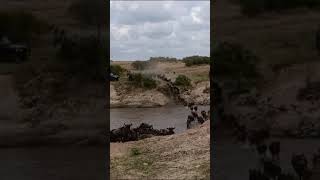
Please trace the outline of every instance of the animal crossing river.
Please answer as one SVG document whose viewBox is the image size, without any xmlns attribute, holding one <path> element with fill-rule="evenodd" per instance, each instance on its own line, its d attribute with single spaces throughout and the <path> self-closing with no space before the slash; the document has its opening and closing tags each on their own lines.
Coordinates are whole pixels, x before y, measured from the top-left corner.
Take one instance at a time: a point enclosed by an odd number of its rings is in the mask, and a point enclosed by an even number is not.
<svg viewBox="0 0 320 180">
<path fill-rule="evenodd" d="M 171 105 L 157 108 L 116 108 L 110 110 L 110 129 L 115 129 L 121 127 L 125 123 L 132 123 L 133 127 L 140 125 L 140 123 L 147 123 L 153 125 L 153 127 L 159 129 L 171 127 L 175 127 L 175 133 L 180 133 L 187 129 L 186 123 L 187 117 L 190 113 L 190 110 L 185 106 Z M 208 106 L 198 106 L 199 115 L 202 110 L 208 111 L 210 107 Z"/>
</svg>

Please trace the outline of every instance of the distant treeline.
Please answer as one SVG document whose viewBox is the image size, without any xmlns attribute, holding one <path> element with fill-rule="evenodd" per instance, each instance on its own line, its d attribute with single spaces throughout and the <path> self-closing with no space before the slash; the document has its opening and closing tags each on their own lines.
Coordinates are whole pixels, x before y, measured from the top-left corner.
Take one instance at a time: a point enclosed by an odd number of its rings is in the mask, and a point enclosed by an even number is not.
<svg viewBox="0 0 320 180">
<path fill-rule="evenodd" d="M 149 61 L 163 61 L 161 62 L 168 61 L 166 62 L 178 61 L 179 59 L 172 57 L 150 57 Z"/>
<path fill-rule="evenodd" d="M 172 57 L 150 57 L 148 61 L 142 61 L 138 60 L 133 62 L 132 65 L 133 68 L 137 70 L 144 70 L 150 67 L 151 67 L 152 64 L 158 62 L 173 62 L 182 61 L 187 65 L 185 66 L 199 65 L 206 64 L 210 64 L 210 57 L 204 56 L 188 56 L 190 57 L 185 57 L 181 59 L 176 58 Z"/>
<path fill-rule="evenodd" d="M 268 11 L 278 11 L 290 9 L 299 8 L 319 8 L 320 6 L 320 0 L 235 0 L 240 4 L 242 12 L 242 13 L 247 15 L 250 16 L 254 16 L 263 12 Z"/>
<path fill-rule="evenodd" d="M 186 65 L 186 66 L 199 65 L 206 64 L 210 64 L 210 57 L 204 56 L 189 56 L 191 57 L 186 57 L 182 59 L 183 61 Z"/>
</svg>

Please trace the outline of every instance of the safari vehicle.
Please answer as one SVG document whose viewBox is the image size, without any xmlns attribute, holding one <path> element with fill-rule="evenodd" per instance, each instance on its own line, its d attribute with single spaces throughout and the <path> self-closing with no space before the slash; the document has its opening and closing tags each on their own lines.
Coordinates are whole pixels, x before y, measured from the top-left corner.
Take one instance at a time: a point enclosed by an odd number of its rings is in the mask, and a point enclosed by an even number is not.
<svg viewBox="0 0 320 180">
<path fill-rule="evenodd" d="M 30 54 L 30 50 L 27 46 L 19 44 L 14 44 L 9 41 L 5 36 L 0 39 L 0 62 L 6 62 L 19 63 L 27 60 L 27 59 Z"/>
</svg>

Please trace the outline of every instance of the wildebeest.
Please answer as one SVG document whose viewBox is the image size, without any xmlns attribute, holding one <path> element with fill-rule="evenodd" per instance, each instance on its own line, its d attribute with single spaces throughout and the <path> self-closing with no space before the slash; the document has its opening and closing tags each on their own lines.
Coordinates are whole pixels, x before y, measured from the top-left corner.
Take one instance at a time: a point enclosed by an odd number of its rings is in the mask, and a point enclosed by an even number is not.
<svg viewBox="0 0 320 180">
<path fill-rule="evenodd" d="M 307 159 L 304 154 L 294 154 L 291 159 L 291 163 L 295 171 L 299 177 L 300 179 L 301 180 L 308 170 L 307 171 L 308 166 L 308 162 Z"/>
<path fill-rule="evenodd" d="M 124 124 L 124 126 L 117 129 L 112 130 L 110 133 L 110 141 L 113 142 L 122 142 L 129 141 L 133 137 L 130 127 L 133 125 L 131 124 Z"/>
<path fill-rule="evenodd" d="M 198 115 L 197 119 L 200 124 L 203 124 L 205 120 L 204 119 L 203 117 L 199 116 Z"/>
<path fill-rule="evenodd" d="M 172 127 L 170 127 L 166 129 L 168 130 L 166 135 L 170 135 L 174 134 L 174 131 L 172 131 L 176 128 Z"/>
<path fill-rule="evenodd" d="M 189 129 L 191 124 L 195 119 L 192 115 L 189 115 L 187 119 L 187 129 Z"/>
<path fill-rule="evenodd" d="M 270 177 L 275 180 L 276 179 L 281 175 L 281 171 L 282 171 L 281 167 L 276 164 L 271 160 L 267 160 L 263 162 L 264 169 L 264 173 L 268 175 Z"/>
<path fill-rule="evenodd" d="M 202 110 L 204 111 L 201 111 L 201 114 L 204 120 L 204 121 L 208 120 L 208 116 L 206 112 L 207 111 Z"/>
<path fill-rule="evenodd" d="M 257 151 L 260 156 L 265 157 L 266 155 L 267 149 L 267 145 L 265 144 L 260 144 L 256 146 Z"/>
<path fill-rule="evenodd" d="M 134 131 L 140 134 L 154 134 L 154 131 L 153 126 L 145 123 L 141 123 L 139 127 L 133 129 L 133 131 Z"/>
<path fill-rule="evenodd" d="M 174 134 L 174 131 L 172 131 L 176 128 L 170 127 L 166 129 L 160 129 L 158 133 L 160 134 L 157 134 L 161 136 Z"/>
<path fill-rule="evenodd" d="M 110 135 L 110 141 L 113 142 L 121 142 L 134 141 L 142 139 L 149 137 L 156 136 L 161 136 L 174 134 L 174 127 L 170 127 L 166 129 L 162 129 L 158 130 L 157 129 L 153 129 L 153 126 L 145 123 L 141 123 L 137 128 L 131 129 L 132 124 L 124 124 L 124 126 L 120 127 L 121 128 L 111 130 Z"/>
</svg>

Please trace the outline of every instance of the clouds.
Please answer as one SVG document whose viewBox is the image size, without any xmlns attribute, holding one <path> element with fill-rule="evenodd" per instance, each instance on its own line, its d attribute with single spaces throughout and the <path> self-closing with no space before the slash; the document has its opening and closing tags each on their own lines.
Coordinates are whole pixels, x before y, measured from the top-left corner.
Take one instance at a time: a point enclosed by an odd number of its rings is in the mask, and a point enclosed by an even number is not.
<svg viewBox="0 0 320 180">
<path fill-rule="evenodd" d="M 210 46 L 210 18 L 209 1 L 111 1 L 110 7 L 111 9 L 110 25 L 111 51 L 111 59 L 120 60 L 145 60 L 152 56 L 168 56 L 180 58 L 191 55 L 204 55 L 209 56 Z"/>
</svg>

